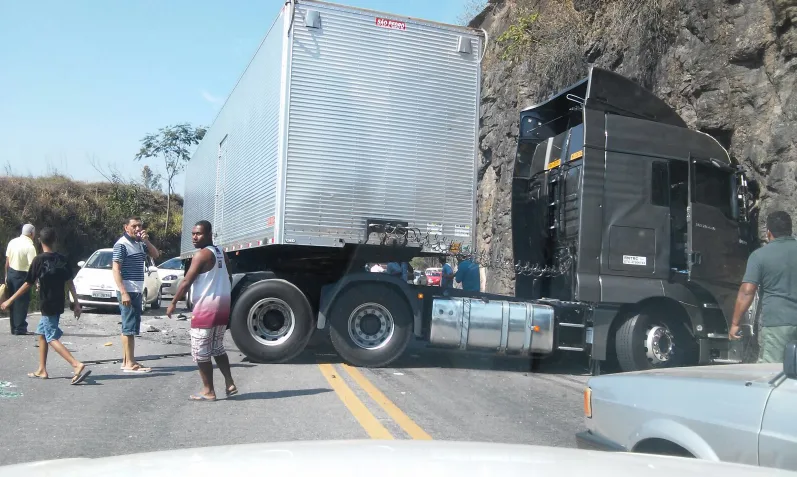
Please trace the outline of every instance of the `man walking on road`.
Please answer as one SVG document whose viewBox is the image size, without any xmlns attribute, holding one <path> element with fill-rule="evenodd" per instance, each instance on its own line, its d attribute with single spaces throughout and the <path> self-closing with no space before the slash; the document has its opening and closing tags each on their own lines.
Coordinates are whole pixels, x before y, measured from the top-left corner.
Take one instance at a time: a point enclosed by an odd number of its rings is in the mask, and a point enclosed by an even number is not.
<svg viewBox="0 0 797 477">
<path fill-rule="evenodd" d="M 74 372 L 71 384 L 79 384 L 91 373 L 84 364 L 73 357 L 60 340 L 63 333 L 59 326 L 60 316 L 65 310 L 65 290 L 68 286 L 74 300 L 74 316 L 79 319 L 81 309 L 73 282 L 74 273 L 65 256 L 52 251 L 56 238 L 54 229 L 44 228 L 40 235 L 43 252 L 33 259 L 23 285 L 15 294 L 0 306 L 4 310 L 30 289 L 38 280 L 40 287 L 40 306 L 42 315 L 36 331 L 39 344 L 39 367 L 27 376 L 31 378 L 48 379 L 46 364 L 49 345 L 73 367 Z"/>
<path fill-rule="evenodd" d="M 198 221 L 192 231 L 192 243 L 199 251 L 192 259 L 190 267 L 174 296 L 166 312 L 170 319 L 178 303 L 190 287 L 194 304 L 190 335 L 193 360 L 197 363 L 203 384 L 202 391 L 189 397 L 193 401 L 215 401 L 216 397 L 213 380 L 213 368 L 211 357 L 215 358 L 216 363 L 225 378 L 225 392 L 228 397 L 237 394 L 238 390 L 232 378 L 229 359 L 224 348 L 224 336 L 229 323 L 231 300 L 231 277 L 229 264 L 226 255 L 212 243 L 212 227 L 209 221 Z"/>
<path fill-rule="evenodd" d="M 769 243 L 753 252 L 748 260 L 746 272 L 738 293 L 729 338 L 733 340 L 738 338 L 739 326 L 743 317 L 753 302 L 756 292 L 760 289 L 761 322 L 762 326 L 759 337 L 759 363 L 779 363 L 783 361 L 785 346 L 791 341 L 797 340 L 797 241 L 792 235 L 792 219 L 786 212 L 776 211 L 767 216 L 767 238 Z"/>
<path fill-rule="evenodd" d="M 30 266 L 37 254 L 33 241 L 35 230 L 34 226 L 30 224 L 25 224 L 22 229 L 21 235 L 9 242 L 6 253 L 5 274 L 9 296 L 13 295 L 22 288 L 26 280 Z M 11 335 L 28 335 L 27 313 L 30 301 L 30 290 L 29 288 L 15 300 L 10 311 Z"/>
<path fill-rule="evenodd" d="M 140 330 L 142 306 L 142 295 L 144 283 L 146 254 L 156 260 L 160 253 L 156 247 L 149 241 L 149 237 L 139 217 L 130 217 L 125 223 L 123 236 L 116 242 L 113 248 L 113 276 L 118 290 L 117 295 L 122 318 L 122 334 L 123 356 L 122 370 L 126 372 L 141 373 L 151 372 L 150 368 L 143 367 L 135 359 L 135 335 L 139 334 Z"/>
</svg>

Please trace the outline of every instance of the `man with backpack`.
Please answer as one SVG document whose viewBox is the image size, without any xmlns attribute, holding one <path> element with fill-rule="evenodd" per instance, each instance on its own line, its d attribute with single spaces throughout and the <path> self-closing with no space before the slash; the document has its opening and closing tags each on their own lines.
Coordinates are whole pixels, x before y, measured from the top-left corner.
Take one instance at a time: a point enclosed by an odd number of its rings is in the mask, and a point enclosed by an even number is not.
<svg viewBox="0 0 797 477">
<path fill-rule="evenodd" d="M 91 373 L 84 364 L 73 357 L 60 340 L 63 333 L 59 326 L 60 317 L 65 308 L 65 288 L 68 287 L 73 297 L 75 318 L 79 318 L 81 309 L 72 280 L 74 276 L 72 268 L 64 256 L 53 251 L 56 235 L 53 228 L 43 228 L 39 237 L 43 252 L 35 257 L 31 263 L 24 283 L 13 296 L 0 305 L 3 310 L 9 308 L 13 302 L 26 294 L 38 280 L 40 287 L 40 306 L 42 315 L 36 331 L 39 344 L 39 367 L 27 376 L 31 378 L 48 379 L 46 364 L 49 345 L 73 367 L 74 371 L 71 384 L 79 384 Z"/>
</svg>

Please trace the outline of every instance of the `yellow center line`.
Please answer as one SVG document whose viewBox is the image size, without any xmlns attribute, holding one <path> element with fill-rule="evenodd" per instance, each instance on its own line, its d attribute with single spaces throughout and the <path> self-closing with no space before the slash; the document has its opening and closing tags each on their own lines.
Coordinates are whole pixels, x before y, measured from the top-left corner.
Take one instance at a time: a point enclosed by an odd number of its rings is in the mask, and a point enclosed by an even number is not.
<svg viewBox="0 0 797 477">
<path fill-rule="evenodd" d="M 320 370 L 330 385 L 344 404 L 366 432 L 367 432 L 371 439 L 380 439 L 391 440 L 395 438 L 390 433 L 367 408 L 340 376 L 336 375 L 335 368 L 330 364 L 318 364 Z"/>
<path fill-rule="evenodd" d="M 393 403 L 356 368 L 343 364 L 343 368 L 366 393 L 385 410 L 388 414 L 412 439 L 421 440 L 432 440 L 432 437 L 427 433 Z"/>
</svg>

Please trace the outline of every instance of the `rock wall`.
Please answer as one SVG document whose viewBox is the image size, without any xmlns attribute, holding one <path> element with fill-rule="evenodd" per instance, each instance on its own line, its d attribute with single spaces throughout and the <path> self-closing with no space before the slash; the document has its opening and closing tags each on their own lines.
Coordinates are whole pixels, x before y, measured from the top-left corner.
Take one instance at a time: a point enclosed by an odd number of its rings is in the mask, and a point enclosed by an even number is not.
<svg viewBox="0 0 797 477">
<path fill-rule="evenodd" d="M 490 38 L 483 68 L 480 144 L 478 248 L 496 262 L 511 256 L 511 185 L 520 110 L 534 104 L 585 75 L 589 64 L 612 69 L 641 83 L 671 104 L 691 127 L 715 136 L 760 184 L 760 219 L 764 220 L 768 212 L 780 209 L 797 216 L 797 148 L 797 97 L 794 93 L 797 64 L 797 0 L 492 0 L 470 26 L 485 28 Z M 514 287 L 514 276 L 508 271 L 486 269 L 487 291 L 510 294 Z"/>
</svg>

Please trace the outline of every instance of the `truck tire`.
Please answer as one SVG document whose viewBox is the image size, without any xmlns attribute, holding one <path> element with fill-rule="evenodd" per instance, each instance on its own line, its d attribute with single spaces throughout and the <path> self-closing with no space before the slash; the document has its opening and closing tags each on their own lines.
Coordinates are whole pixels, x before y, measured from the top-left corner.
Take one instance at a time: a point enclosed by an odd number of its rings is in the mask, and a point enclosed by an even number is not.
<svg viewBox="0 0 797 477">
<path fill-rule="evenodd" d="M 191 311 L 193 311 L 193 304 L 190 287 L 189 289 L 186 293 L 185 300 L 186 305 L 186 309 L 190 312 Z"/>
<path fill-rule="evenodd" d="M 355 285 L 345 291 L 335 302 L 330 314 L 330 337 L 332 344 L 340 356 L 351 365 L 366 367 L 378 367 L 385 366 L 401 356 L 411 339 L 413 318 L 411 307 L 400 293 L 389 286 L 368 283 Z"/>
<path fill-rule="evenodd" d="M 641 312 L 626 319 L 617 330 L 615 337 L 615 345 L 618 362 L 622 371 L 627 372 L 669 367 L 683 366 L 688 364 L 690 354 L 691 338 L 685 331 L 677 320 L 660 318 L 645 312 Z"/>
<path fill-rule="evenodd" d="M 314 331 L 314 322 L 311 305 L 302 291 L 294 285 L 284 280 L 271 279 L 258 282 L 245 289 L 238 299 L 232 311 L 230 322 L 231 335 L 239 350 L 245 354 L 251 361 L 268 363 L 283 362 L 291 360 L 303 351 Z"/>
</svg>

